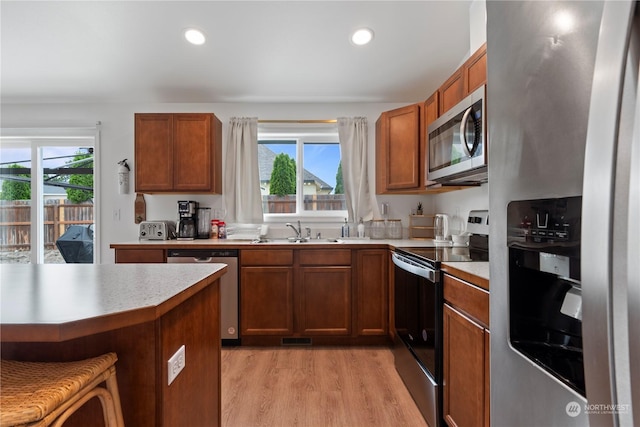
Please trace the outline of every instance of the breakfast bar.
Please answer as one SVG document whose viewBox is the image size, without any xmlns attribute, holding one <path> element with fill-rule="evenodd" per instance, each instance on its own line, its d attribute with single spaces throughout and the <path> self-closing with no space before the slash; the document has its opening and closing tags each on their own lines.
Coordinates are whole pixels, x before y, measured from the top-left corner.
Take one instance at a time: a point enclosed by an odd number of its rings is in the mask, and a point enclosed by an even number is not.
<svg viewBox="0 0 640 427">
<path fill-rule="evenodd" d="M 84 359 L 108 352 L 116 352 L 118 356 L 116 367 L 125 424 L 137 426 L 220 425 L 220 379 L 219 280 L 227 268 L 225 264 L 188 265 L 156 264 L 99 265 L 77 264 L 44 264 L 40 265 L 0 265 L 1 306 L 0 319 L 1 358 L 28 361 L 67 361 Z M 98 402 L 90 402 L 68 420 L 67 425 L 88 425 L 100 408 Z M 168 386 L 168 360 L 184 345 L 184 368 Z"/>
</svg>

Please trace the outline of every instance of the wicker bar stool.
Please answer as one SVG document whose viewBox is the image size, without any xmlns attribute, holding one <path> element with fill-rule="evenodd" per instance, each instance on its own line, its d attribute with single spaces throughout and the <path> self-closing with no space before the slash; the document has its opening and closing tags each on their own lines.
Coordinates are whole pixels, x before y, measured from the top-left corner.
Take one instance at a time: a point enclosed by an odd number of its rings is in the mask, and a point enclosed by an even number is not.
<svg viewBox="0 0 640 427">
<path fill-rule="evenodd" d="M 98 397 L 102 406 L 105 426 L 110 427 L 124 427 L 114 363 L 118 360 L 115 353 L 108 353 L 98 357 L 72 362 L 27 362 L 8 360 L 0 360 L 0 427 L 17 426 L 61 426 L 76 410 L 93 397 Z M 99 385 L 106 381 L 106 388 Z"/>
</svg>

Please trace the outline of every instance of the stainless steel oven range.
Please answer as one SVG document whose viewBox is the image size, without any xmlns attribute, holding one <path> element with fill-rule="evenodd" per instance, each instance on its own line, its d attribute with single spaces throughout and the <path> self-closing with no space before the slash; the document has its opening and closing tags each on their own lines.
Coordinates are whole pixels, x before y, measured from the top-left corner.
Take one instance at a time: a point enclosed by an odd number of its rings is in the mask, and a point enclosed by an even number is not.
<svg viewBox="0 0 640 427">
<path fill-rule="evenodd" d="M 443 407 L 443 301 L 442 277 L 440 269 L 442 262 L 488 261 L 488 211 L 471 211 L 467 227 L 468 231 L 481 234 L 472 234 L 469 247 L 396 248 L 392 256 L 394 267 L 394 321 L 395 329 L 393 350 L 395 366 L 416 404 L 430 427 L 445 426 L 442 413 Z"/>
<path fill-rule="evenodd" d="M 443 296 L 440 275 L 440 263 L 419 257 L 400 249 L 396 249 L 392 256 L 395 267 L 394 275 L 395 279 L 395 322 L 394 353 L 395 367 L 429 426 L 436 427 L 441 425 L 442 413 L 442 324 Z"/>
</svg>

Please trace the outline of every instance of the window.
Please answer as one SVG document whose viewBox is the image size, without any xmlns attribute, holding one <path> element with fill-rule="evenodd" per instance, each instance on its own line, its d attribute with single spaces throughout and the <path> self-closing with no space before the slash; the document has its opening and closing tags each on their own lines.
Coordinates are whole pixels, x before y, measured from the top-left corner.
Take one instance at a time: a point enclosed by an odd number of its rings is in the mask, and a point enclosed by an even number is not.
<svg viewBox="0 0 640 427">
<path fill-rule="evenodd" d="M 48 130 L 42 135 L 37 129 L 23 136 L 7 136 L 7 132 L 3 132 L 0 151 L 0 263 L 59 263 L 72 262 L 93 263 L 97 258 L 95 231 L 96 216 L 94 170 L 96 151 L 96 129 L 79 132 L 75 129 L 58 134 L 58 130 Z"/>
<path fill-rule="evenodd" d="M 265 129 L 262 125 L 258 133 L 258 159 L 260 171 L 260 184 L 265 218 L 291 217 L 342 218 L 346 216 L 346 204 L 343 188 L 340 161 L 340 148 L 337 131 L 334 124 L 330 129 L 317 126 L 313 128 L 297 125 L 296 128 L 282 129 Z"/>
</svg>

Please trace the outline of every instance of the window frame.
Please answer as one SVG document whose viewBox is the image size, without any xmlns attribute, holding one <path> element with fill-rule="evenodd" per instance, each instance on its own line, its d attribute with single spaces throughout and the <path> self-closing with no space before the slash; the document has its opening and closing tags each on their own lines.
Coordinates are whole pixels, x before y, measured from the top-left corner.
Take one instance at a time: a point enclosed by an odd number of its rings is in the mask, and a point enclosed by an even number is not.
<svg viewBox="0 0 640 427">
<path fill-rule="evenodd" d="M 72 147 L 85 145 L 93 147 L 94 187 L 93 191 L 94 195 L 93 201 L 94 235 L 93 264 L 100 263 L 101 222 L 100 213 L 100 127 L 67 128 L 9 128 L 0 130 L 0 142 L 4 148 L 31 148 L 31 206 L 36 208 L 31 210 L 31 264 L 44 264 L 44 205 L 42 197 L 43 191 L 43 181 L 42 152 L 44 147 L 52 147 L 67 146 Z"/>
<path fill-rule="evenodd" d="M 268 223 L 283 223 L 295 220 L 332 223 L 342 222 L 347 215 L 347 210 L 319 211 L 304 211 L 304 144 L 335 144 L 340 145 L 337 127 L 334 123 L 333 126 L 325 126 L 311 130 L 300 125 L 286 128 L 272 129 L 259 127 L 257 140 L 258 144 L 269 141 L 295 141 L 296 145 L 296 213 L 269 213 L 263 212 L 263 222 Z"/>
</svg>

